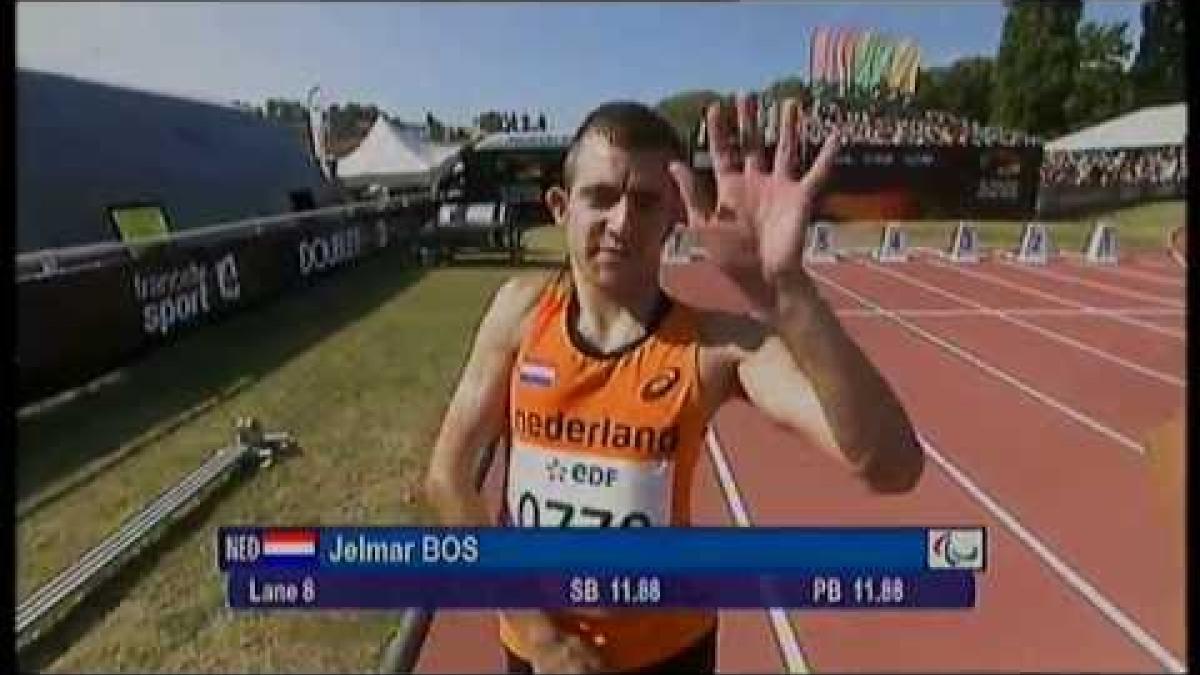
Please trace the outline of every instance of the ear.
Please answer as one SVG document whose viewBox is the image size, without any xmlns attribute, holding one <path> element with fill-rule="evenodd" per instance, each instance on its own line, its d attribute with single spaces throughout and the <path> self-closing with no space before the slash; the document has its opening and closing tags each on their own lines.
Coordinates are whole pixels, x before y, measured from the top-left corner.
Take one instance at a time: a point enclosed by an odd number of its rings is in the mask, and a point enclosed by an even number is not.
<svg viewBox="0 0 1200 675">
<path fill-rule="evenodd" d="M 561 225 L 565 224 L 569 196 L 567 190 L 559 186 L 554 186 L 545 191 L 544 200 L 547 207 L 554 219 L 556 224 Z"/>
</svg>

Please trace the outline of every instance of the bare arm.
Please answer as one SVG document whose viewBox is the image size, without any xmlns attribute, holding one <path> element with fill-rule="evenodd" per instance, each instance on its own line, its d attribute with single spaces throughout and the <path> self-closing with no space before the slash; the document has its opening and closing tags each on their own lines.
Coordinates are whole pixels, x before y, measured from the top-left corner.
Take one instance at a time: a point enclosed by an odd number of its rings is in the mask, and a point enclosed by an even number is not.
<svg viewBox="0 0 1200 675">
<path fill-rule="evenodd" d="M 445 415 L 433 451 L 425 483 L 426 496 L 434 506 L 441 524 L 449 526 L 491 526 L 495 524 L 475 483 L 475 471 L 479 460 L 478 453 L 504 431 L 506 422 L 507 387 L 519 346 L 523 324 L 542 284 L 542 279 L 534 277 L 512 279 L 498 291 L 477 331 L 471 353 Z M 515 629 L 523 633 L 535 650 L 534 662 L 540 673 L 548 670 L 565 672 L 581 663 L 599 668 L 598 657 L 575 637 L 562 635 L 545 611 L 502 612 Z"/>
<path fill-rule="evenodd" d="M 887 382 L 839 324 L 831 310 L 812 288 L 788 286 L 791 299 L 781 298 L 782 311 L 773 318 L 772 328 L 746 316 L 720 315 L 715 320 L 721 333 L 735 347 L 738 379 L 749 401 L 777 422 L 810 438 L 817 446 L 847 463 L 877 492 L 901 492 L 913 489 L 923 470 L 924 456 L 905 411 Z"/>
<path fill-rule="evenodd" d="M 681 162 L 670 164 L 688 219 L 719 270 L 739 287 L 770 327 L 771 339 L 747 318 L 734 330 L 736 340 L 758 339 L 760 344 L 738 361 L 738 376 L 752 401 L 790 426 L 808 430 L 825 444 L 831 437 L 843 456 L 877 492 L 900 492 L 912 489 L 922 472 L 924 455 L 904 410 L 885 380 L 841 327 L 804 269 L 803 256 L 807 229 L 841 147 L 840 133 L 833 131 L 825 141 L 808 171 L 796 177 L 799 143 L 808 122 L 793 99 L 785 100 L 781 107 L 778 139 L 772 168 L 768 169 L 754 100 L 741 95 L 736 104 L 736 128 L 719 103 L 709 107 L 706 117 L 717 189 L 717 208 L 711 213 L 701 198 L 691 168 Z M 818 400 L 821 416 L 814 413 L 811 398 Z"/>
<path fill-rule="evenodd" d="M 522 281 L 513 279 L 497 292 L 476 333 L 472 349 L 445 415 L 434 446 L 425 484 L 426 495 L 435 508 L 440 522 L 449 526 L 490 526 L 495 524 L 475 483 L 475 471 L 479 460 L 478 453 L 504 431 L 508 379 L 519 344 L 519 328 L 529 301 L 529 292 Z"/>
</svg>

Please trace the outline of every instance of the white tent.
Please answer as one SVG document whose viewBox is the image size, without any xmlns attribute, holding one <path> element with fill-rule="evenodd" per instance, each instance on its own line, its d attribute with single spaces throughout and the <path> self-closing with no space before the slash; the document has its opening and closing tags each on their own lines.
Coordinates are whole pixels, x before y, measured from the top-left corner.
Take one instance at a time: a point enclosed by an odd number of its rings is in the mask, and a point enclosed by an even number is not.
<svg viewBox="0 0 1200 675">
<path fill-rule="evenodd" d="M 1187 128 L 1187 107 L 1185 102 L 1147 108 L 1121 116 L 1046 143 L 1044 147 L 1045 151 L 1068 151 L 1077 150 L 1135 148 L 1180 145 L 1185 143 Z"/>
<path fill-rule="evenodd" d="M 400 129 L 380 115 L 357 148 L 337 163 L 337 175 L 343 184 L 349 187 L 360 187 L 374 184 L 386 187 L 419 187 L 428 186 L 452 167 L 461 150 L 461 146 L 436 145 L 428 142 L 412 131 Z"/>
</svg>

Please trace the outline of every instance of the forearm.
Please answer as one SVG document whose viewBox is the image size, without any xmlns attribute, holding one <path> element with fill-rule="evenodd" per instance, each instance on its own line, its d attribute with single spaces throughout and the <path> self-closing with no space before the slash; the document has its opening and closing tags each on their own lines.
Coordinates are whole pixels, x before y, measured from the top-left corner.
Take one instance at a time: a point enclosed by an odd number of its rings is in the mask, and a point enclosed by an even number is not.
<svg viewBox="0 0 1200 675">
<path fill-rule="evenodd" d="M 910 487 L 920 469 L 922 456 L 907 414 L 891 388 L 855 342 L 847 334 L 808 276 L 803 274 L 781 280 L 776 289 L 776 309 L 771 321 L 773 329 L 812 384 L 825 413 L 835 439 L 847 459 L 881 489 L 907 489 L 904 485 L 894 488 L 889 485 L 899 482 Z"/>
<path fill-rule="evenodd" d="M 426 484 L 426 493 L 435 510 L 439 525 L 447 527 L 490 527 L 495 525 L 494 520 L 488 510 L 486 502 L 478 490 L 468 483 L 457 481 L 451 485 L 432 479 Z"/>
<path fill-rule="evenodd" d="M 485 424 L 473 431 L 462 432 L 464 424 L 449 416 L 435 444 L 432 461 L 425 482 L 425 494 L 434 508 L 439 525 L 453 527 L 490 527 L 497 524 L 481 491 L 482 480 L 495 458 L 490 456 L 487 438 L 494 442 L 497 434 L 494 430 L 495 424 Z"/>
<path fill-rule="evenodd" d="M 431 476 L 426 485 L 427 494 L 435 509 L 439 525 L 453 527 L 489 527 L 495 525 L 482 494 L 466 481 L 458 480 L 451 483 Z M 516 632 L 524 638 L 524 642 L 537 650 L 560 639 L 561 634 L 547 612 L 540 610 L 502 610 L 501 613 Z"/>
</svg>

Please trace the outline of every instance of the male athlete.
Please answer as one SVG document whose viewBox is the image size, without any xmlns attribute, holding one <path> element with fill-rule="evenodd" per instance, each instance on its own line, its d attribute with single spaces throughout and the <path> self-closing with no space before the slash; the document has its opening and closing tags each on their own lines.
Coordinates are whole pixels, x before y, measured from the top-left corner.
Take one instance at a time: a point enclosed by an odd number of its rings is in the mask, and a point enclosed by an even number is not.
<svg viewBox="0 0 1200 675">
<path fill-rule="evenodd" d="M 509 438 L 503 520 L 509 526 L 688 526 L 694 473 L 710 417 L 723 402 L 739 396 L 841 460 L 876 492 L 910 491 L 923 471 L 923 455 L 905 412 L 892 390 L 840 325 L 801 264 L 805 231 L 841 141 L 833 134 L 806 175 L 792 175 L 803 122 L 795 100 L 783 103 L 773 170 L 768 172 L 752 99 L 738 97 L 735 117 L 718 104 L 706 111 L 716 178 L 716 209 L 706 210 L 674 129 L 651 109 L 636 103 L 608 103 L 591 112 L 578 130 L 566 154 L 562 185 L 546 191 L 546 202 L 557 224 L 565 228 L 569 264 L 559 273 L 515 277 L 498 290 L 478 329 L 471 352 L 435 443 L 426 487 L 444 525 L 487 526 L 495 524 L 473 482 L 478 451 L 503 434 Z M 500 634 L 511 672 L 714 672 L 716 657 L 716 611 L 501 611 Z M 699 234 L 713 260 L 754 304 L 754 317 L 692 308 L 667 297 L 659 283 L 661 249 L 673 226 L 683 220 Z M 575 481 L 567 468 L 581 463 L 598 470 L 604 481 Z M 785 467 L 792 448 L 779 447 L 779 465 Z"/>
</svg>

